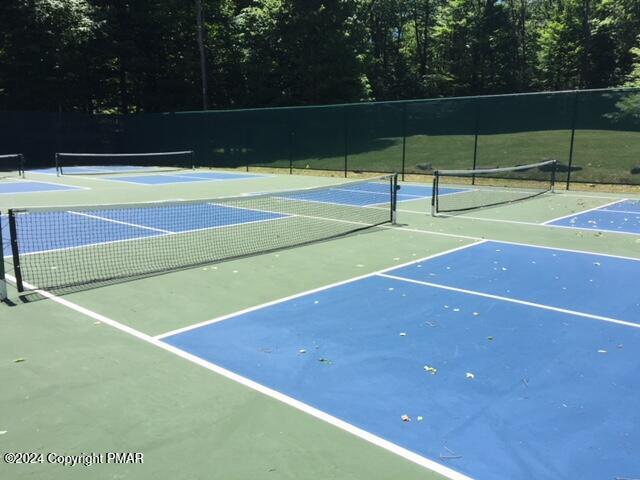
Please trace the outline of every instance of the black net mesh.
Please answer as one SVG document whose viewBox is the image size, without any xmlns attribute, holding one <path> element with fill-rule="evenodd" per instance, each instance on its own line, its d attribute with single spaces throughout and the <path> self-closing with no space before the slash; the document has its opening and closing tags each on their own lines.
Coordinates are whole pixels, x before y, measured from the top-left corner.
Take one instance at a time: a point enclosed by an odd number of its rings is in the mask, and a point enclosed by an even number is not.
<svg viewBox="0 0 640 480">
<path fill-rule="evenodd" d="M 547 161 L 534 164 L 526 165 L 509 168 L 465 170 L 441 170 L 435 172 L 434 183 L 434 193 L 432 199 L 432 213 L 462 212 L 470 210 L 506 204 L 532 198 L 554 190 L 556 167 L 556 161 Z"/>
<path fill-rule="evenodd" d="M 24 175 L 24 158 L 22 154 L 0 154 L 0 178 L 7 177 L 20 177 Z"/>
<path fill-rule="evenodd" d="M 111 174 L 121 172 L 152 171 L 165 171 L 194 168 L 195 162 L 194 151 L 180 151 L 176 152 L 132 153 L 115 154 L 111 153 L 56 153 L 56 168 L 59 173 L 65 175 L 88 175 Z"/>
<path fill-rule="evenodd" d="M 20 265 L 14 269 L 26 286 L 55 290 L 147 275 L 324 240 L 380 225 L 392 221 L 392 209 L 395 205 L 394 175 L 332 186 L 259 195 L 192 201 L 135 204 L 23 209 L 11 211 L 10 216 L 14 224 Z M 5 248 L 5 258 L 12 253 Z"/>
</svg>

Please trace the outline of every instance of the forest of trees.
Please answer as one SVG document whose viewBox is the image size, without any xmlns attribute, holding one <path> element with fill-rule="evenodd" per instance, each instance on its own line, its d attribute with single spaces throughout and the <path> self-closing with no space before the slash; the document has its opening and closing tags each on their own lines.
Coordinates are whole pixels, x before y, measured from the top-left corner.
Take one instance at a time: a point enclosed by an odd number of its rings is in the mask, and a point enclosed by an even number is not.
<svg viewBox="0 0 640 480">
<path fill-rule="evenodd" d="M 202 4 L 209 109 L 322 104 L 348 102 L 625 86 L 640 86 L 640 0 L 12 0 L 0 2 L 0 110 L 69 111 L 119 113 L 190 110 L 202 108 L 196 5 Z"/>
</svg>

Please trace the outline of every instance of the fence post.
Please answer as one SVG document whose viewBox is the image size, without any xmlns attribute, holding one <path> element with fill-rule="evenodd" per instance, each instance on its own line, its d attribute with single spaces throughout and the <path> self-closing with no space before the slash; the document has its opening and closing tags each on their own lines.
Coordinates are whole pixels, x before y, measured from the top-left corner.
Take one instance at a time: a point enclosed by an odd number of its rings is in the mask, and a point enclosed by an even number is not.
<svg viewBox="0 0 640 480">
<path fill-rule="evenodd" d="M 407 104 L 403 102 L 402 119 L 402 159 L 401 174 L 401 178 L 404 183 L 405 180 L 405 172 L 406 150 L 406 125 L 407 117 Z"/>
<path fill-rule="evenodd" d="M 343 106 L 344 118 L 343 116 L 344 122 L 344 177 L 347 178 L 348 164 L 348 107 Z"/>
<path fill-rule="evenodd" d="M 251 130 L 251 121 L 245 130 L 245 145 L 244 149 L 245 165 L 246 172 L 249 172 L 250 168 L 251 154 L 250 155 L 252 139 Z"/>
<path fill-rule="evenodd" d="M 479 119 L 480 115 L 479 113 L 480 109 L 479 104 L 481 103 L 476 100 L 475 116 L 474 135 L 474 146 L 473 159 L 472 170 L 475 170 L 477 166 L 477 153 L 478 141 Z M 475 174 L 472 174 L 472 185 L 475 185 Z"/>
<path fill-rule="evenodd" d="M 571 130 L 571 134 L 569 156 L 566 183 L 566 190 L 570 189 L 571 172 L 572 168 L 575 133 L 575 130 L 577 118 L 577 113 L 578 91 L 574 92 Z"/>
<path fill-rule="evenodd" d="M 287 114 L 288 128 L 288 154 L 290 176 L 293 174 L 294 139 L 295 137 L 294 127 L 293 114 L 293 109 L 289 109 Z"/>
</svg>

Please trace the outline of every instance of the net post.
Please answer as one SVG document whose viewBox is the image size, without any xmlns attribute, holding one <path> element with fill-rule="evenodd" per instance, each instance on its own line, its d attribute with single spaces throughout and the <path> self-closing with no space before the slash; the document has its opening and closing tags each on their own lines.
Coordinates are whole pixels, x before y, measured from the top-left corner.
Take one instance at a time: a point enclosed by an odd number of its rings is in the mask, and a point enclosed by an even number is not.
<svg viewBox="0 0 640 480">
<path fill-rule="evenodd" d="M 2 259 L 0 259 L 0 302 L 4 301 L 8 298 L 7 295 L 7 290 L 5 273 L 4 256 L 4 249 L 2 233 L 2 226 L 0 222 L 0 250 L 2 253 Z"/>
<path fill-rule="evenodd" d="M 192 150 L 190 152 L 191 165 L 191 169 L 194 170 L 196 169 L 196 159 L 195 152 L 196 151 Z"/>
<path fill-rule="evenodd" d="M 390 208 L 390 220 L 392 225 L 397 225 L 397 193 L 399 188 L 398 185 L 398 174 L 394 173 L 390 180 L 391 197 Z"/>
<path fill-rule="evenodd" d="M 26 177 L 25 170 L 25 161 L 24 156 L 23 154 L 19 154 L 19 160 L 18 158 L 19 164 L 19 170 L 18 172 L 20 177 L 24 178 Z"/>
<path fill-rule="evenodd" d="M 558 161 L 557 160 L 553 160 L 552 167 L 550 183 L 550 191 L 555 194 L 555 190 L 556 174 Z"/>
<path fill-rule="evenodd" d="M 55 153 L 55 163 L 56 175 L 59 176 L 60 176 L 61 173 L 60 170 L 59 153 Z"/>
<path fill-rule="evenodd" d="M 434 173 L 433 184 L 432 188 L 431 209 L 431 215 L 435 217 L 437 213 L 437 207 L 438 185 L 438 172 L 437 169 Z"/>
<path fill-rule="evenodd" d="M 14 209 L 10 209 L 8 213 L 10 236 L 10 241 L 12 253 L 14 274 L 16 279 L 16 284 L 18 292 L 23 292 L 24 288 L 23 284 L 18 244 L 16 222 Z"/>
</svg>

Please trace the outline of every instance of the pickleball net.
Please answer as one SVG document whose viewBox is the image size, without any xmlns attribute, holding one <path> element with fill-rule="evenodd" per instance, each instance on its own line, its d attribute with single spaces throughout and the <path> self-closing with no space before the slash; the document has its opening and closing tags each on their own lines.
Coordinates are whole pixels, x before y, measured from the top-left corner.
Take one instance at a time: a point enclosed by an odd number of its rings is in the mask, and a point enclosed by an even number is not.
<svg viewBox="0 0 640 480">
<path fill-rule="evenodd" d="M 55 154 L 55 165 L 58 175 L 94 175 L 120 173 L 130 173 L 150 171 L 171 171 L 195 168 L 195 155 L 193 150 L 183 151 L 144 153 L 68 153 L 60 152 Z"/>
<path fill-rule="evenodd" d="M 0 178 L 24 177 L 24 156 L 21 154 L 2 154 L 0 157 Z"/>
<path fill-rule="evenodd" d="M 41 289 L 53 291 L 81 286 L 86 287 L 115 280 L 140 277 L 327 240 L 395 221 L 397 175 L 388 175 L 375 178 L 325 187 L 195 201 L 173 201 L 135 204 L 16 209 L 9 210 L 8 221 L 9 239 L 5 243 L 4 260 L 12 263 L 18 291 Z"/>
<path fill-rule="evenodd" d="M 461 212 L 511 203 L 536 197 L 554 191 L 557 163 L 556 159 L 543 162 L 506 168 L 501 168 L 466 170 L 438 170 L 434 172 L 432 204 L 432 214 Z"/>
</svg>

